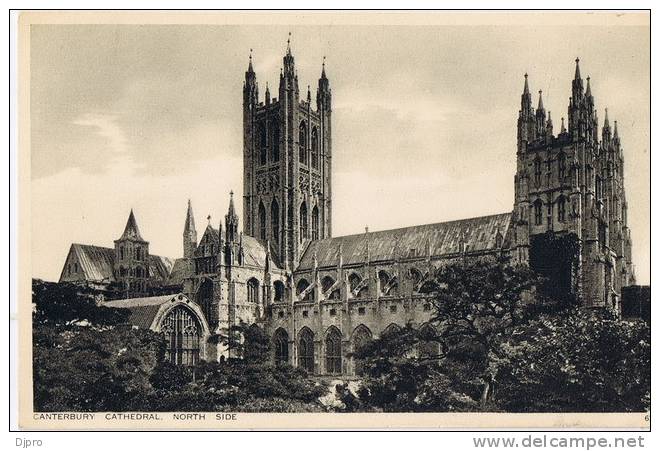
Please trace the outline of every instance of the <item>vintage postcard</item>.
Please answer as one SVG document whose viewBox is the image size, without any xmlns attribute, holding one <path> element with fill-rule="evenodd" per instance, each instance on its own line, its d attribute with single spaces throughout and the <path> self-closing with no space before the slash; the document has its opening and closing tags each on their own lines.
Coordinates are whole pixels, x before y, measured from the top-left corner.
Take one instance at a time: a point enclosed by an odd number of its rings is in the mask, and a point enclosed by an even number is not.
<svg viewBox="0 0 660 451">
<path fill-rule="evenodd" d="M 53 11 L 21 13 L 18 26 L 20 209 L 19 255 L 20 427 L 24 429 L 591 429 L 646 430 L 650 429 L 650 12 L 599 12 L 157 11 Z"/>
</svg>

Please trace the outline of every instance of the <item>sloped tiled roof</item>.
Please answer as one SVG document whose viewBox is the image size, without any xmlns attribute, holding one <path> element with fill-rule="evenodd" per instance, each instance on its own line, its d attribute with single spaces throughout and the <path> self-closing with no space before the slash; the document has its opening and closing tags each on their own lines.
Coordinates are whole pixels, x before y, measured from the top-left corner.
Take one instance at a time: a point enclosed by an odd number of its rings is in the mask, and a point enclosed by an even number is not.
<svg viewBox="0 0 660 451">
<path fill-rule="evenodd" d="M 167 285 L 178 285 L 182 284 L 185 278 L 189 276 L 189 263 L 188 259 L 183 258 L 179 258 L 175 260 L 175 261 L 167 281 Z"/>
<path fill-rule="evenodd" d="M 264 267 L 266 259 L 266 243 L 253 237 L 247 235 L 243 235 L 242 240 L 244 256 L 245 258 L 244 262 L 248 265 L 260 267 Z M 274 267 L 279 267 L 276 256 L 271 245 L 271 265 Z"/>
<path fill-rule="evenodd" d="M 154 255 L 149 255 L 149 265 L 150 277 L 156 278 L 160 280 L 164 280 L 168 279 L 171 271 L 173 267 L 173 262 L 170 258 Z"/>
<path fill-rule="evenodd" d="M 113 264 L 114 266 L 115 251 L 113 248 L 109 248 L 97 246 L 74 243 L 71 247 L 71 252 L 75 253 L 81 269 L 85 277 L 85 280 L 94 281 L 114 281 Z"/>
<path fill-rule="evenodd" d="M 128 308 L 130 312 L 128 320 L 130 324 L 142 328 L 149 328 L 153 322 L 162 305 L 172 300 L 177 295 L 167 295 L 117 300 L 105 302 L 103 306 L 115 308 Z"/>
<path fill-rule="evenodd" d="M 85 280 L 90 281 L 105 281 L 110 282 L 115 281 L 114 273 L 115 249 L 98 246 L 73 243 L 69 253 L 74 253 L 78 261 Z M 168 279 L 173 268 L 173 262 L 170 258 L 154 255 L 149 255 L 150 276 L 162 280 Z"/>
<path fill-rule="evenodd" d="M 339 246 L 342 245 L 343 265 L 360 264 L 366 260 L 366 244 L 369 243 L 370 261 L 384 261 L 396 258 L 420 257 L 427 255 L 427 245 L 432 257 L 443 256 L 459 252 L 459 243 L 463 241 L 466 252 L 490 250 L 496 248 L 496 238 L 498 231 L 504 239 L 507 235 L 511 218 L 511 213 L 500 214 L 446 222 L 431 224 L 331 238 L 310 242 L 301 259 L 297 270 L 312 269 L 315 252 L 319 266 L 335 266 L 338 262 Z"/>
</svg>

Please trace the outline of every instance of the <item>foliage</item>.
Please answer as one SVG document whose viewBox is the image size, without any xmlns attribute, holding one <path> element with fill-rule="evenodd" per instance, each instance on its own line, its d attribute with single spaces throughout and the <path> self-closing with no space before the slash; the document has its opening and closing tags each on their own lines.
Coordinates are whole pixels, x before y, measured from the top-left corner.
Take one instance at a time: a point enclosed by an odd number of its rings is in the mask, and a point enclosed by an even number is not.
<svg viewBox="0 0 660 451">
<path fill-rule="evenodd" d="M 457 263 L 438 269 L 433 281 L 433 322 L 437 327 L 437 334 L 425 334 L 409 326 L 371 341 L 355 352 L 354 357 L 361 360 L 365 373 L 357 398 L 344 387 L 338 388 L 338 397 L 346 406 L 346 410 L 429 411 L 501 410 L 514 412 L 641 411 L 649 409 L 650 400 L 650 327 L 642 321 L 620 321 L 606 310 L 589 310 L 572 307 L 563 300 L 540 298 L 533 288 L 546 281 L 526 268 L 510 265 L 505 261 L 483 260 Z M 435 356 L 420 353 L 420 344 L 437 343 Z"/>
<path fill-rule="evenodd" d="M 126 310 L 97 306 L 98 296 L 93 290 L 70 284 L 56 284 L 33 281 L 33 349 L 34 407 L 36 411 L 215 411 L 219 410 L 288 412 L 322 411 L 318 398 L 327 392 L 325 385 L 309 380 L 303 370 L 287 366 L 274 366 L 269 363 L 269 339 L 260 327 L 240 325 L 231 330 L 243 359 L 232 358 L 223 363 L 201 363 L 195 368 L 176 366 L 165 361 L 165 344 L 162 336 L 148 330 L 138 329 L 126 324 Z"/>
<path fill-rule="evenodd" d="M 68 327 L 78 325 L 93 325 L 98 327 L 109 326 L 124 323 L 129 315 L 126 309 L 99 308 L 99 303 L 102 297 L 98 292 L 87 286 L 69 283 L 58 283 L 46 282 L 36 279 L 32 282 L 33 321 L 37 324 L 48 324 L 58 327 Z"/>
<path fill-rule="evenodd" d="M 650 407 L 650 327 L 643 321 L 619 321 L 606 311 L 573 309 L 560 315 L 545 315 L 514 333 L 507 344 L 507 357 L 500 363 L 497 405 L 504 410 L 518 412 L 542 411 L 565 412 L 585 411 L 602 412 L 647 411 Z"/>
</svg>

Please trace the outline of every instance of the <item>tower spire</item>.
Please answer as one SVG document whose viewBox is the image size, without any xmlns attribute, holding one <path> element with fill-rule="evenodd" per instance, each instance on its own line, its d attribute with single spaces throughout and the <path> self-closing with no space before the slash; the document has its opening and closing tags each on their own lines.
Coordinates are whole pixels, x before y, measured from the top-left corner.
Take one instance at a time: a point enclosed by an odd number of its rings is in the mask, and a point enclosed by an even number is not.
<svg viewBox="0 0 660 451">
<path fill-rule="evenodd" d="M 248 71 L 249 73 L 253 73 L 254 72 L 252 62 L 252 54 L 253 50 L 254 49 L 250 48 L 249 59 Z"/>
<path fill-rule="evenodd" d="M 131 209 L 124 231 L 122 235 L 119 240 L 130 239 L 138 240 L 140 241 L 144 241 L 140 233 L 134 214 L 133 209 Z"/>
<path fill-rule="evenodd" d="M 581 77 L 579 63 L 580 60 L 578 56 L 575 61 L 576 63 L 575 74 L 574 79 L 577 80 L 581 79 Z"/>
<path fill-rule="evenodd" d="M 542 90 L 539 90 L 539 99 L 538 103 L 537 112 L 539 111 L 543 111 L 544 113 L 544 109 L 542 95 Z"/>
<path fill-rule="evenodd" d="M 225 216 L 226 232 L 226 241 L 230 243 L 236 241 L 238 238 L 238 217 L 235 211 L 233 196 L 233 189 L 230 193 L 230 199 L 227 216 Z"/>
</svg>

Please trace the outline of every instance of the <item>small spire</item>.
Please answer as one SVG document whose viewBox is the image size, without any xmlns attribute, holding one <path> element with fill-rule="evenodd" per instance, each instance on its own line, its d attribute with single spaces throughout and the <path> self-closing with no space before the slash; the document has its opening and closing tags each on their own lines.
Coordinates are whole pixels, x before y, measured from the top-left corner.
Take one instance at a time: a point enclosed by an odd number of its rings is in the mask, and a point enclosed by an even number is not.
<svg viewBox="0 0 660 451">
<path fill-rule="evenodd" d="M 252 53 L 253 49 L 251 48 L 250 47 L 249 60 L 248 72 L 255 72 L 253 71 L 252 58 Z"/>
<path fill-rule="evenodd" d="M 544 109 L 542 97 L 542 90 L 539 90 L 539 100 L 538 104 L 537 111 L 544 111 Z"/>
<path fill-rule="evenodd" d="M 574 79 L 576 80 L 581 79 L 579 64 L 580 58 L 579 60 L 579 57 L 575 59 L 576 64 L 575 75 Z"/>
<path fill-rule="evenodd" d="M 547 126 L 548 128 L 552 128 L 553 124 L 551 116 L 551 111 L 548 111 Z"/>
<path fill-rule="evenodd" d="M 561 120 L 561 133 L 565 133 L 566 131 L 564 120 L 564 117 L 562 117 Z"/>
<path fill-rule="evenodd" d="M 208 226 L 211 226 L 211 218 L 212 218 L 210 214 L 207 216 Z"/>
<path fill-rule="evenodd" d="M 308 83 L 307 95 L 307 99 L 308 103 L 311 103 L 311 95 L 310 86 Z"/>
<path fill-rule="evenodd" d="M 524 75 L 525 82 L 524 80 L 524 89 L 523 94 L 529 94 L 528 76 L 528 75 L 526 72 Z"/>
<path fill-rule="evenodd" d="M 194 216 L 192 208 L 191 200 L 189 198 L 188 200 L 188 205 L 187 209 L 186 220 L 184 228 L 184 233 L 189 233 L 187 232 L 195 231 L 195 227 Z"/>
<path fill-rule="evenodd" d="M 610 124 L 609 123 L 608 112 L 608 108 L 605 108 L 604 128 L 609 128 Z"/>
<path fill-rule="evenodd" d="M 617 138 L 618 138 L 618 129 L 617 122 L 615 119 L 614 124 L 614 137 Z"/>
<path fill-rule="evenodd" d="M 288 33 L 287 46 L 287 55 L 291 55 L 290 40 L 291 42 L 291 32 Z"/>
<path fill-rule="evenodd" d="M 589 76 L 586 78 L 587 82 L 587 83 L 585 95 L 588 97 L 592 96 L 591 95 L 590 81 L 590 77 Z"/>
<path fill-rule="evenodd" d="M 325 67 L 326 56 L 323 56 L 322 66 L 322 70 L 321 77 L 322 79 L 326 78 Z"/>
</svg>

